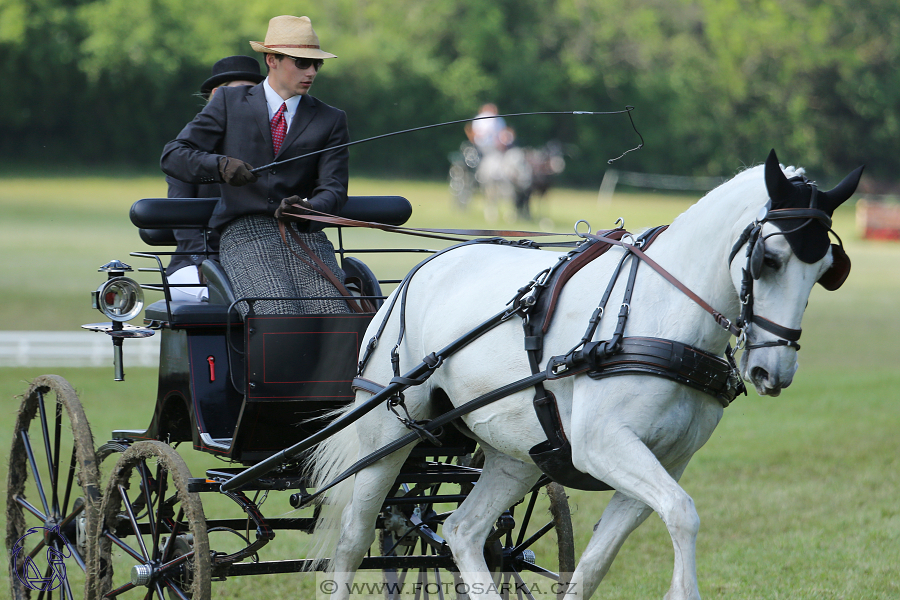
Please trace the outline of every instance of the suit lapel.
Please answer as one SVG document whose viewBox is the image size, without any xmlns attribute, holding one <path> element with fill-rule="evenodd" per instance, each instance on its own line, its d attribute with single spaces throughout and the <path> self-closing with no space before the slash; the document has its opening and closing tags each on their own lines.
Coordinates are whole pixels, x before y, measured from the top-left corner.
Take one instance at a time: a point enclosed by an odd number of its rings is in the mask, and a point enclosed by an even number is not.
<svg viewBox="0 0 900 600">
<path fill-rule="evenodd" d="M 249 90 L 246 99 L 250 106 L 250 110 L 249 114 L 252 115 L 258 126 L 261 134 L 271 152 L 274 150 L 270 125 L 268 115 L 268 108 L 264 89 L 261 82 Z"/>
<path fill-rule="evenodd" d="M 279 155 L 283 153 L 288 147 L 292 145 L 311 122 L 317 112 L 317 103 L 313 97 L 306 95 L 301 100 L 298 105 L 296 113 L 293 118 L 289 128 L 284 142 Z"/>
</svg>

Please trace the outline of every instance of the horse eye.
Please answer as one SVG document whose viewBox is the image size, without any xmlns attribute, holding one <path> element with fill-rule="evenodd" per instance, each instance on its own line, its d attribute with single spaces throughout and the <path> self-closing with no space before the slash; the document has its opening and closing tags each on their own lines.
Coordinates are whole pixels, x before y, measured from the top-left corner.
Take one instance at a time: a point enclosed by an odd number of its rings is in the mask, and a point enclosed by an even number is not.
<svg viewBox="0 0 900 600">
<path fill-rule="evenodd" d="M 771 256 L 766 256 L 763 261 L 764 265 L 776 271 L 780 266 L 780 262 L 775 257 Z"/>
</svg>

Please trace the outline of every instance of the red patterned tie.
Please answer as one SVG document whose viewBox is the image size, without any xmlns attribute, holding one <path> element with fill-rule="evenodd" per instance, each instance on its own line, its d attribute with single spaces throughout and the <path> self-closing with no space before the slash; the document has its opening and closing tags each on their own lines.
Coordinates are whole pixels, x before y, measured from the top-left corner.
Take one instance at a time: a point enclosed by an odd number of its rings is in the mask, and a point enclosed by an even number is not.
<svg viewBox="0 0 900 600">
<path fill-rule="evenodd" d="M 279 152 L 285 137 L 287 129 L 286 121 L 284 117 L 284 114 L 286 110 L 286 103 L 283 103 L 282 105 L 273 117 L 271 123 L 271 131 L 273 140 L 274 152 L 276 156 Z"/>
</svg>

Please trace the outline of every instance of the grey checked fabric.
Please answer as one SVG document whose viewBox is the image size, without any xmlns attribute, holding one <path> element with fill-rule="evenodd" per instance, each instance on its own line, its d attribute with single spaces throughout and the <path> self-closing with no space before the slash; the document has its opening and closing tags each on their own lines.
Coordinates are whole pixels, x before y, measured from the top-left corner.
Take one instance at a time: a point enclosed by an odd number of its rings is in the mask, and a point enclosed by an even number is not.
<svg viewBox="0 0 900 600">
<path fill-rule="evenodd" d="M 221 237 L 220 260 L 237 297 L 337 297 L 341 294 L 331 283 L 291 253 L 282 240 L 276 220 L 268 215 L 250 215 L 233 220 L 225 229 Z M 351 312 L 344 300 L 286 300 L 255 301 L 253 309 L 255 314 L 334 314 Z M 345 275 L 337 263 L 333 246 L 323 232 L 299 233 L 301 238 L 333 271 L 342 282 Z M 288 236 L 287 241 L 298 255 L 305 256 L 305 252 Z M 248 303 L 239 303 L 238 308 L 244 317 L 248 311 Z"/>
</svg>

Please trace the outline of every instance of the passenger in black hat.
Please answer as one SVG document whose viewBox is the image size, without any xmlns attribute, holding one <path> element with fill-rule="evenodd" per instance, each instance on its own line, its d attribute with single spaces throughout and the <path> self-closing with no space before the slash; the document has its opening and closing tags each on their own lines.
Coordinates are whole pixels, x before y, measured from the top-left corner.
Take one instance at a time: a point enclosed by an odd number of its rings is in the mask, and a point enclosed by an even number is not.
<svg viewBox="0 0 900 600">
<path fill-rule="evenodd" d="M 208 289 L 204 287 L 179 287 L 186 284 L 200 284 L 199 265 L 207 258 L 206 252 L 211 253 L 210 258 L 218 258 L 219 242 L 219 232 L 212 229 L 208 235 L 208 241 L 204 242 L 202 230 L 190 230 L 174 230 L 177 243 L 176 252 L 186 253 L 173 256 L 166 270 L 166 274 L 169 284 L 172 299 L 178 301 L 201 301 L 208 298 Z M 231 87 L 256 85 L 264 79 L 257 59 L 249 56 L 238 55 L 224 58 L 216 62 L 212 68 L 212 75 L 200 86 L 200 94 L 207 101 L 213 96 L 219 87 Z M 190 184 L 167 175 L 168 198 L 211 198 L 220 196 L 220 184 Z"/>
</svg>

